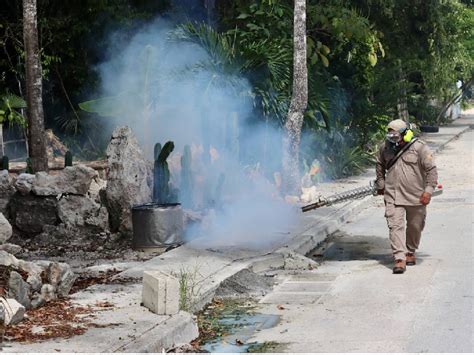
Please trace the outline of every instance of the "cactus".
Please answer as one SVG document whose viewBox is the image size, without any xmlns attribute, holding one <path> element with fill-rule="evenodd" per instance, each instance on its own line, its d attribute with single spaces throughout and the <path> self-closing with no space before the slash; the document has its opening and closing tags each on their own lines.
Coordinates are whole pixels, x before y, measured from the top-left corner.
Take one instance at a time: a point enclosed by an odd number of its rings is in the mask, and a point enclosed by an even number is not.
<svg viewBox="0 0 474 355">
<path fill-rule="evenodd" d="M 209 166 L 211 162 L 210 147 L 211 149 L 211 142 L 209 138 L 211 130 L 209 119 L 207 116 L 203 116 L 201 123 L 202 144 L 204 152 L 202 159 L 203 161 L 205 166 Z"/>
<path fill-rule="evenodd" d="M 9 160 L 8 156 L 3 156 L 2 160 L 1 161 L 1 170 L 7 170 L 8 172 L 9 168 Z"/>
<path fill-rule="evenodd" d="M 225 174 L 223 173 L 222 172 L 219 176 L 216 188 L 214 202 L 215 206 L 219 206 L 221 203 L 221 198 L 223 185 L 225 181 Z"/>
<path fill-rule="evenodd" d="M 160 143 L 156 143 L 154 147 L 154 160 L 157 160 L 162 148 L 162 147 Z"/>
<path fill-rule="evenodd" d="M 191 167 L 191 150 L 189 145 L 185 145 L 183 154 L 181 158 L 181 170 L 180 193 L 180 200 L 184 207 L 191 208 L 193 204 L 192 196 L 193 192 L 193 185 Z"/>
<path fill-rule="evenodd" d="M 237 161 L 239 161 L 240 154 L 239 143 L 239 134 L 240 136 L 239 127 L 239 123 L 238 116 L 236 112 L 232 112 L 230 116 L 226 121 L 226 140 L 225 144 L 227 149 L 235 159 Z"/>
<path fill-rule="evenodd" d="M 170 175 L 168 164 L 166 160 L 174 149 L 174 143 L 169 140 L 161 149 L 161 145 L 159 143 L 155 145 L 155 154 L 154 171 L 153 194 L 153 201 L 157 203 L 161 203 L 163 204 L 173 202 L 172 199 L 174 200 L 175 196 L 171 196 L 170 189 L 169 185 Z"/>
<path fill-rule="evenodd" d="M 27 163 L 26 169 L 26 173 L 31 174 L 33 174 L 33 171 L 31 158 L 28 157 L 26 160 L 26 165 Z"/>
<path fill-rule="evenodd" d="M 73 157 L 71 152 L 69 151 L 67 151 L 65 155 L 65 167 L 72 166 L 73 166 Z"/>
</svg>

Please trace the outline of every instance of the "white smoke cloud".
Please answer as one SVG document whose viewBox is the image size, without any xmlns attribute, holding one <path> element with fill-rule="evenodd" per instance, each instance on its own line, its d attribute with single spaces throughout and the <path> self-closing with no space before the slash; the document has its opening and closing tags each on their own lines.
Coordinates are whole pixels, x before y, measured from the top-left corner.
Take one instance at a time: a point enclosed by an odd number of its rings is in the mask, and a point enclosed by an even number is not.
<svg viewBox="0 0 474 355">
<path fill-rule="evenodd" d="M 281 161 L 280 133 L 255 115 L 253 103 L 248 94 L 251 90 L 248 80 L 241 77 L 229 77 L 215 71 L 195 67 L 200 63 L 205 63 L 208 59 L 207 53 L 197 45 L 169 41 L 169 32 L 174 27 L 161 18 L 145 27 L 121 47 L 113 40 L 120 36 L 111 36 L 110 60 L 98 66 L 102 85 L 101 96 L 114 97 L 119 117 L 109 120 L 113 126 L 129 125 L 146 148 L 147 158 L 151 159 L 154 142 L 174 141 L 176 148 L 170 163 L 174 183 L 179 184 L 179 156 L 186 144 L 192 146 L 193 154 L 194 193 L 195 207 L 202 207 L 206 201 L 218 198 L 217 183 L 220 175 L 224 173 L 224 182 L 218 208 L 210 214 L 201 228 L 189 229 L 187 239 L 198 238 L 202 246 L 227 245 L 261 248 L 275 242 L 282 236 L 282 232 L 295 224 L 296 210 L 279 198 L 275 186 L 262 176 L 262 166 L 267 171 L 276 171 Z"/>
</svg>

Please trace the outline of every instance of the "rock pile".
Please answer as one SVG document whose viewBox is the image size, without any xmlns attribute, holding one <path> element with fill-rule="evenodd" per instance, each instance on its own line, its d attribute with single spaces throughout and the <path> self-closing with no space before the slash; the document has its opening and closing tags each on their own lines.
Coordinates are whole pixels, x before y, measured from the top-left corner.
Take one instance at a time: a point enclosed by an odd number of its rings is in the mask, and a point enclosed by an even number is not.
<svg viewBox="0 0 474 355">
<path fill-rule="evenodd" d="M 4 208 L 13 226 L 22 234 L 28 236 L 34 236 L 46 231 L 51 232 L 51 226 L 59 226 L 58 231 L 79 232 L 93 232 L 100 233 L 108 230 L 108 212 L 100 197 L 99 190 L 105 187 L 105 183 L 99 178 L 96 171 L 83 165 L 78 165 L 73 167 L 67 167 L 54 175 L 41 172 L 34 175 L 25 173 L 20 175 L 15 179 L 10 178 L 5 170 L 0 173 L 0 209 L 4 204 L 8 207 Z M 0 230 L 2 227 L 2 220 L 0 216 Z"/>
<path fill-rule="evenodd" d="M 47 302 L 57 298 L 67 296 L 73 285 L 77 277 L 68 264 L 49 261 L 40 261 L 30 262 L 21 260 L 3 250 L 0 250 L 0 276 L 6 290 L 6 299 L 10 298 L 16 300 L 24 309 L 36 308 L 41 306 Z M 0 314 L 6 308 L 0 304 Z"/>
</svg>

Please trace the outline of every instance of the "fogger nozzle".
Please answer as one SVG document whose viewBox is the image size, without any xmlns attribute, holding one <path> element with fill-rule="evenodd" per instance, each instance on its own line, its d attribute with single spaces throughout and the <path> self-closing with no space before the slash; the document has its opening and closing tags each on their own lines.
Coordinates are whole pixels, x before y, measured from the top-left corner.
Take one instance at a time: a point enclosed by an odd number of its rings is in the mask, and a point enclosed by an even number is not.
<svg viewBox="0 0 474 355">
<path fill-rule="evenodd" d="M 338 203 L 342 202 L 356 199 L 363 198 L 370 195 L 375 196 L 377 195 L 377 189 L 375 181 L 371 181 L 369 186 L 362 187 L 351 190 L 341 193 L 333 195 L 327 198 L 320 198 L 317 202 L 301 207 L 303 213 L 315 209 L 325 206 L 329 206 Z M 443 188 L 441 184 L 438 184 L 435 191 L 433 192 L 432 196 L 436 196 L 442 194 Z"/>
</svg>

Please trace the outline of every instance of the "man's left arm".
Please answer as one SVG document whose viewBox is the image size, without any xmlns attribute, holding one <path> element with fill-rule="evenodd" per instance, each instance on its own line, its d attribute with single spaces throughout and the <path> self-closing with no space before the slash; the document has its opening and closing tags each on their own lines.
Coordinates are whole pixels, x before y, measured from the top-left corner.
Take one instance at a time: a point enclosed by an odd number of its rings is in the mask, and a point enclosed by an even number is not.
<svg viewBox="0 0 474 355">
<path fill-rule="evenodd" d="M 425 183 L 424 192 L 420 198 L 420 202 L 425 205 L 429 204 L 432 194 L 437 185 L 438 177 L 437 168 L 434 159 L 433 154 L 429 148 L 424 144 L 420 152 L 421 163 L 421 167 L 425 175 Z"/>
</svg>

